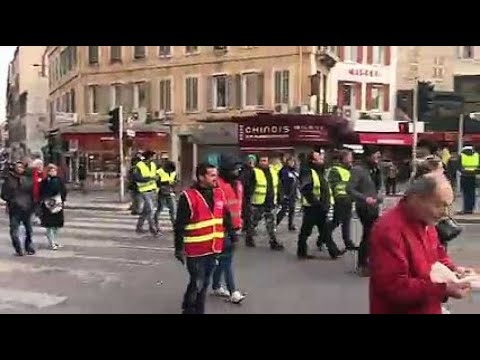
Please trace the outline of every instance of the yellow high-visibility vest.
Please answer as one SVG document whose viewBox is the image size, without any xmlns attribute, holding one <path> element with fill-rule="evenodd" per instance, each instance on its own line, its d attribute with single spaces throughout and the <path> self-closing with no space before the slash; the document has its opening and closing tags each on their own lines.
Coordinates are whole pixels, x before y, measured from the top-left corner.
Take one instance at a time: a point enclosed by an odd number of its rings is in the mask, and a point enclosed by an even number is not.
<svg viewBox="0 0 480 360">
<path fill-rule="evenodd" d="M 171 185 L 174 185 L 176 180 L 176 173 L 175 171 L 169 174 L 163 168 L 159 168 L 157 171 L 157 173 L 159 177 L 160 182 L 168 182 L 170 186 Z"/>
<path fill-rule="evenodd" d="M 320 178 L 318 174 L 314 169 L 310 169 L 313 182 L 313 195 L 316 200 L 319 200 L 321 195 L 321 183 Z M 304 196 L 303 198 L 302 205 L 306 207 L 312 206 L 311 205 Z M 330 192 L 330 205 L 334 205 L 334 198 L 331 190 L 329 188 Z"/>
<path fill-rule="evenodd" d="M 156 164 L 153 162 L 150 163 L 150 168 L 146 165 L 144 161 L 139 161 L 136 165 L 136 166 L 139 170 L 143 178 L 144 177 L 152 177 L 152 178 L 156 176 Z M 142 193 L 150 191 L 156 191 L 158 188 L 155 180 L 151 180 L 147 182 L 137 182 L 137 187 L 139 192 Z"/>
<path fill-rule="evenodd" d="M 469 155 L 462 153 L 461 156 L 461 166 L 463 170 L 468 171 L 476 171 L 480 164 L 480 158 L 479 154 L 475 152 L 474 154 L 470 155 Z"/>
<path fill-rule="evenodd" d="M 262 205 L 265 203 L 267 192 L 267 179 L 263 170 L 259 168 L 254 168 L 255 179 L 256 184 L 254 192 L 251 203 L 254 205 Z M 274 189 L 274 204 L 278 203 L 277 202 L 278 191 L 279 181 L 279 176 L 277 171 L 270 167 L 269 171 L 270 171 L 272 177 L 272 181 Z"/>
<path fill-rule="evenodd" d="M 339 174 L 342 181 L 338 183 L 333 190 L 334 194 L 333 193 L 334 197 L 342 196 L 346 196 L 347 195 L 346 188 L 347 184 L 350 179 L 351 174 L 350 171 L 340 166 L 333 166 L 332 168 L 338 171 Z"/>
</svg>

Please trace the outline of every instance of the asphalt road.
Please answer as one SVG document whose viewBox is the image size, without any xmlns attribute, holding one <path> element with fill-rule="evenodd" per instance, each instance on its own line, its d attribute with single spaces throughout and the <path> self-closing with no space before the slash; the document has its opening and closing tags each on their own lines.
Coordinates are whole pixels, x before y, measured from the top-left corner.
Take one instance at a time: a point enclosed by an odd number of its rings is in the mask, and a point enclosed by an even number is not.
<svg viewBox="0 0 480 360">
<path fill-rule="evenodd" d="M 163 217 L 162 225 L 167 229 L 162 238 L 153 238 L 148 235 L 139 237 L 134 232 L 135 219 L 125 212 L 82 211 L 68 210 L 67 215 L 67 225 L 59 235 L 65 247 L 55 252 L 47 249 L 43 229 L 35 228 L 35 241 L 39 249 L 37 256 L 15 257 L 9 243 L 7 218 L 0 218 L 0 313 L 179 313 L 181 299 L 187 280 L 187 270 L 173 258 L 172 235 L 168 228 L 167 216 Z M 320 253 L 318 259 L 310 261 L 298 261 L 295 256 L 296 234 L 287 231 L 285 223 L 278 228 L 279 237 L 288 247 L 283 254 L 269 250 L 263 225 L 259 225 L 258 248 L 251 249 L 240 246 L 236 253 L 236 276 L 238 286 L 249 295 L 242 305 L 234 305 L 210 296 L 207 305 L 207 313 L 229 313 L 244 314 L 267 313 L 342 313 L 368 313 L 367 279 L 360 278 L 349 272 L 353 268 L 349 256 L 333 261 Z M 480 245 L 476 240 L 480 225 L 467 225 L 464 238 L 457 240 L 451 250 L 455 259 L 467 264 L 475 264 L 480 257 Z M 480 311 L 480 304 L 463 301 L 453 303 L 453 311 L 461 313 L 475 313 Z M 359 239 L 361 228 L 357 223 L 353 226 L 354 234 Z M 313 235 L 310 243 L 316 242 Z"/>
</svg>

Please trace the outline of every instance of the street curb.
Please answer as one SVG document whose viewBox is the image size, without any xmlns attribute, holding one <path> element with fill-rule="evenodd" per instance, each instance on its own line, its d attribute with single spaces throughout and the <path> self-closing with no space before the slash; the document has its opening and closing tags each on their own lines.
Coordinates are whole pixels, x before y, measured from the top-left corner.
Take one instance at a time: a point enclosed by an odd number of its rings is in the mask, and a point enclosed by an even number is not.
<svg viewBox="0 0 480 360">
<path fill-rule="evenodd" d="M 454 219 L 457 223 L 461 225 L 462 224 L 480 224 L 480 219 L 455 219 L 454 217 Z"/>
</svg>

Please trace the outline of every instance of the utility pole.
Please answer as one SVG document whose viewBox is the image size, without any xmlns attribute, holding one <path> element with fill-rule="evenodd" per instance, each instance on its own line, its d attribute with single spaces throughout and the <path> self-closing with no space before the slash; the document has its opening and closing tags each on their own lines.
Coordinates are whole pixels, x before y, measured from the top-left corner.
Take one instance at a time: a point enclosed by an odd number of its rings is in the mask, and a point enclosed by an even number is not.
<svg viewBox="0 0 480 360">
<path fill-rule="evenodd" d="M 125 163 L 124 158 L 123 135 L 123 129 L 124 125 L 123 120 L 123 106 L 119 106 L 119 137 L 118 135 L 119 143 L 120 165 L 120 202 L 124 202 L 125 194 Z"/>
</svg>

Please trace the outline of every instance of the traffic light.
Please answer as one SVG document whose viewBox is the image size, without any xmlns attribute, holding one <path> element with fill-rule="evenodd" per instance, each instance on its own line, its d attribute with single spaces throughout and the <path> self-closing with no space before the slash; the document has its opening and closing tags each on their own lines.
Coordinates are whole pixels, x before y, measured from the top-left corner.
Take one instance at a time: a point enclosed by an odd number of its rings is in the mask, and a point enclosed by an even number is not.
<svg viewBox="0 0 480 360">
<path fill-rule="evenodd" d="M 410 133 L 409 126 L 409 122 L 399 122 L 398 125 L 399 133 L 406 134 Z"/>
<path fill-rule="evenodd" d="M 109 116 L 108 122 L 109 122 L 108 126 L 110 130 L 111 131 L 115 134 L 119 133 L 121 117 L 121 113 L 120 112 L 121 108 L 117 107 L 109 112 Z"/>
<path fill-rule="evenodd" d="M 418 82 L 417 101 L 417 117 L 419 121 L 425 121 L 425 119 L 431 118 L 433 114 L 435 93 L 434 92 L 434 85 L 429 82 L 420 81 Z"/>
</svg>

